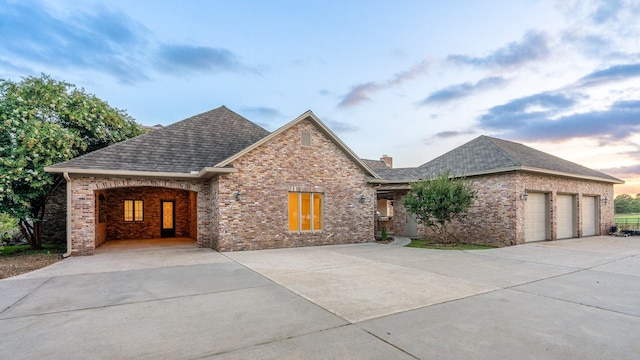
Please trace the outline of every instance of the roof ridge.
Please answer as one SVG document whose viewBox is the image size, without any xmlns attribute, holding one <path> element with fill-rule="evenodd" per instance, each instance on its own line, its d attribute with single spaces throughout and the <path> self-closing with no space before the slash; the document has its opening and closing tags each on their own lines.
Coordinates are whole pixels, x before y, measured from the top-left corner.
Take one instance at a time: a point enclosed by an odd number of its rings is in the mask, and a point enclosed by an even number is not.
<svg viewBox="0 0 640 360">
<path fill-rule="evenodd" d="M 495 140 L 503 141 L 508 142 L 522 146 L 525 146 L 522 144 L 506 140 L 499 139 L 491 137 L 485 135 L 481 135 L 480 138 L 485 138 L 496 148 L 504 155 L 515 163 L 521 166 L 523 165 L 521 161 L 510 154 L 503 148 L 494 141 Z"/>
</svg>

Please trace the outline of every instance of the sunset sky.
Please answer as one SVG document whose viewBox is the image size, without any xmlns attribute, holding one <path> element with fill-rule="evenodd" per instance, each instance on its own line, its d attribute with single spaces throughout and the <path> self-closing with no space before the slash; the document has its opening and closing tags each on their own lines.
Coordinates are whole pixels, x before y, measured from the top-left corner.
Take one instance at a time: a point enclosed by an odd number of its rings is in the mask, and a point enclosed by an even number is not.
<svg viewBox="0 0 640 360">
<path fill-rule="evenodd" d="M 503 1 L 275 1 L 117 1 L 0 1 L 0 78 L 14 80 L 42 73 L 77 85 L 127 112 L 143 125 L 168 124 L 223 105 L 272 131 L 310 109 L 361 157 L 375 159 L 385 154 L 393 156 L 395 167 L 418 166 L 482 134 L 522 143 L 626 180 L 626 185 L 616 185 L 616 193 L 640 193 L 640 1 L 507 0 Z"/>
</svg>

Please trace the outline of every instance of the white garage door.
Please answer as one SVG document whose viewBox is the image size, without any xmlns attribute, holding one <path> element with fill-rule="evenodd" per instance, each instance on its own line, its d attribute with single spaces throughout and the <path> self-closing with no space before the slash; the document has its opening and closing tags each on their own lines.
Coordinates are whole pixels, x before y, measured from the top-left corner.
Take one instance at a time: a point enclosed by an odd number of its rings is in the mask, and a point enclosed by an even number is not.
<svg viewBox="0 0 640 360">
<path fill-rule="evenodd" d="M 527 201 L 525 203 L 525 242 L 532 241 L 546 240 L 548 237 L 547 235 L 548 223 L 546 194 L 542 193 L 529 193 Z"/>
<path fill-rule="evenodd" d="M 556 199 L 557 213 L 556 212 L 557 220 L 557 238 L 559 239 L 572 238 L 576 236 L 575 227 L 575 214 L 574 197 L 571 195 L 557 195 Z"/>
<path fill-rule="evenodd" d="M 596 203 L 597 198 L 593 196 L 583 196 L 582 201 L 582 236 L 591 236 L 597 234 L 597 229 L 599 225 L 597 219 L 598 219 L 597 214 L 598 209 L 597 208 Z"/>
</svg>

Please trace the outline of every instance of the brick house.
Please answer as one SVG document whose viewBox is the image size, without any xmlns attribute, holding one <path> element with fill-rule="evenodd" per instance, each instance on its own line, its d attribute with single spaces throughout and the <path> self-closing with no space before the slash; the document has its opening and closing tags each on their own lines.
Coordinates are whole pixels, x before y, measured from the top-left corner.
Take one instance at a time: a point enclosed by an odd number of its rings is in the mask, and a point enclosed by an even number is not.
<svg viewBox="0 0 640 360">
<path fill-rule="evenodd" d="M 66 178 L 66 206 L 61 206 L 58 215 L 66 212 L 66 238 L 71 255 L 91 255 L 97 247 L 106 241 L 118 239 L 143 239 L 167 237 L 191 238 L 199 247 L 211 247 L 220 251 L 227 251 L 366 242 L 374 239 L 375 190 L 369 181 L 380 177 L 310 111 L 271 133 L 223 106 L 151 132 L 47 168 L 47 172 L 59 174 Z"/>
<path fill-rule="evenodd" d="M 370 181 L 376 185 L 379 213 L 388 212 L 387 204 L 393 204 L 390 216 L 379 217 L 377 232 L 384 227 L 392 234 L 398 234 L 414 237 L 428 237 L 429 230 L 417 224 L 401 205 L 410 187 L 411 182 L 434 177 L 449 170 L 453 176 L 465 176 L 479 195 L 472 208 L 451 227 L 452 234 L 460 240 L 471 243 L 503 246 L 521 244 L 529 241 L 552 240 L 606 234 L 614 223 L 613 198 L 613 185 L 624 183 L 616 178 L 517 143 L 485 136 L 481 136 L 435 159 L 415 168 L 385 168 L 381 166 L 374 171 L 381 177 Z"/>
</svg>

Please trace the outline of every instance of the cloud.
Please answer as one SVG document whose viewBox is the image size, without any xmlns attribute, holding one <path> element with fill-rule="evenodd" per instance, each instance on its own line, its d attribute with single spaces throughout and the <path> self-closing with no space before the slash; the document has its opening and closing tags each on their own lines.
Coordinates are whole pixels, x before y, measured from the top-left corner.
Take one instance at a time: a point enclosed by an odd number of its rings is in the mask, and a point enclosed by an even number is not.
<svg viewBox="0 0 640 360">
<path fill-rule="evenodd" d="M 613 176 L 621 178 L 638 176 L 640 173 L 640 164 L 636 164 L 634 165 L 626 166 L 610 168 L 602 169 L 597 170 Z"/>
<path fill-rule="evenodd" d="M 331 121 L 331 120 L 326 122 L 329 128 L 333 131 L 337 133 L 341 133 L 354 132 L 359 130 L 359 128 L 353 125 L 346 122 L 336 121 Z"/>
<path fill-rule="evenodd" d="M 449 86 L 433 92 L 426 98 L 420 102 L 421 105 L 440 104 L 467 97 L 479 92 L 501 86 L 507 82 L 504 78 L 498 76 L 494 77 L 490 77 L 484 78 L 475 83 L 467 82 Z"/>
<path fill-rule="evenodd" d="M 342 97 L 342 99 L 337 106 L 344 108 L 351 107 L 370 99 L 370 94 L 395 86 L 397 86 L 405 82 L 413 79 L 427 72 L 428 63 L 425 59 L 419 63 L 414 65 L 410 69 L 396 73 L 394 76 L 380 83 L 372 82 L 367 82 L 353 86 L 349 92 Z"/>
<path fill-rule="evenodd" d="M 517 67 L 529 62 L 539 60 L 545 58 L 550 52 L 548 46 L 548 39 L 545 33 L 530 31 L 525 34 L 520 42 L 512 42 L 484 57 L 476 57 L 465 55 L 449 55 L 446 59 L 450 62 L 461 65 L 467 65 L 482 68 L 496 68 Z"/>
<path fill-rule="evenodd" d="M 274 108 L 267 107 L 263 107 L 257 106 L 259 107 L 243 107 L 243 112 L 246 112 L 257 116 L 271 118 L 277 118 L 282 116 L 282 113 L 278 110 Z"/>
<path fill-rule="evenodd" d="M 175 45 L 162 45 L 159 49 L 157 55 L 157 59 L 160 69 L 165 70 L 188 72 L 223 71 L 236 71 L 244 67 L 243 66 L 236 55 L 227 49 L 200 46 L 182 45 L 177 44 Z"/>
<path fill-rule="evenodd" d="M 445 139 L 452 138 L 464 135 L 468 135 L 473 134 L 476 132 L 473 130 L 467 130 L 463 131 L 445 131 L 437 133 L 433 136 L 436 138 Z"/>
<path fill-rule="evenodd" d="M 640 77 L 640 64 L 627 64 L 623 65 L 615 65 L 602 70 L 592 72 L 592 73 L 581 78 L 576 85 L 580 87 L 593 86 L 607 83 L 623 81 L 636 77 Z"/>
<path fill-rule="evenodd" d="M 379 85 L 372 82 L 361 84 L 353 86 L 350 92 L 344 95 L 342 99 L 338 105 L 338 107 L 350 107 L 356 105 L 369 99 L 369 93 L 378 91 L 383 88 Z"/>
<path fill-rule="evenodd" d="M 640 100 L 624 101 L 618 101 L 614 103 L 606 110 L 570 114 L 554 118 L 560 111 L 568 109 L 575 103 L 575 99 L 561 94 L 539 94 L 529 97 L 515 100 L 507 104 L 490 109 L 488 114 L 483 115 L 480 119 L 480 127 L 487 128 L 507 135 L 516 140 L 530 141 L 543 140 L 559 141 L 577 137 L 596 137 L 604 143 L 619 142 L 640 131 Z M 527 111 L 531 106 L 541 109 L 534 111 Z"/>
<path fill-rule="evenodd" d="M 236 71 L 243 68 L 238 56 L 226 49 L 195 45 L 175 44 L 163 44 L 153 40 L 153 34 L 141 24 L 123 13 L 100 7 L 90 10 L 73 10 L 63 16 L 41 4 L 37 6 L 21 2 L 5 1 L 0 0 L 0 66 L 6 69 L 51 67 L 59 69 L 93 70 L 102 72 L 114 77 L 124 83 L 133 83 L 148 79 L 147 72 L 155 69 L 165 73 L 171 68 L 171 73 L 226 71 Z"/>
<path fill-rule="evenodd" d="M 613 21 L 617 21 L 617 16 L 620 11 L 624 6 L 622 1 L 618 0 L 607 0 L 602 2 L 595 12 L 591 15 L 591 19 L 594 23 L 598 24 L 602 24 L 606 22 Z"/>
<path fill-rule="evenodd" d="M 547 119 L 552 117 L 562 111 L 571 108 L 577 101 L 574 96 L 561 93 L 545 92 L 529 96 L 512 100 L 506 104 L 495 106 L 489 109 L 488 112 L 480 117 L 480 126 L 494 130 L 515 129 L 524 126 L 536 119 L 544 118 Z"/>
<path fill-rule="evenodd" d="M 41 65 L 87 69 L 98 68 L 126 82 L 130 80 L 144 77 L 128 49 L 134 49 L 144 45 L 144 28 L 121 13 L 102 8 L 95 12 L 85 12 L 76 14 L 70 19 L 56 17 L 44 7 L 28 5 L 20 2 L 9 2 L 0 6 L 0 21 L 3 25 L 0 29 L 0 51 L 5 56 L 4 61 L 9 61 L 15 66 L 26 62 Z"/>
<path fill-rule="evenodd" d="M 438 140 L 456 138 L 456 137 L 475 134 L 477 132 L 472 129 L 467 130 L 459 131 L 447 131 L 439 132 L 429 137 L 422 139 L 422 143 L 426 145 L 430 145 L 434 144 Z"/>
</svg>

